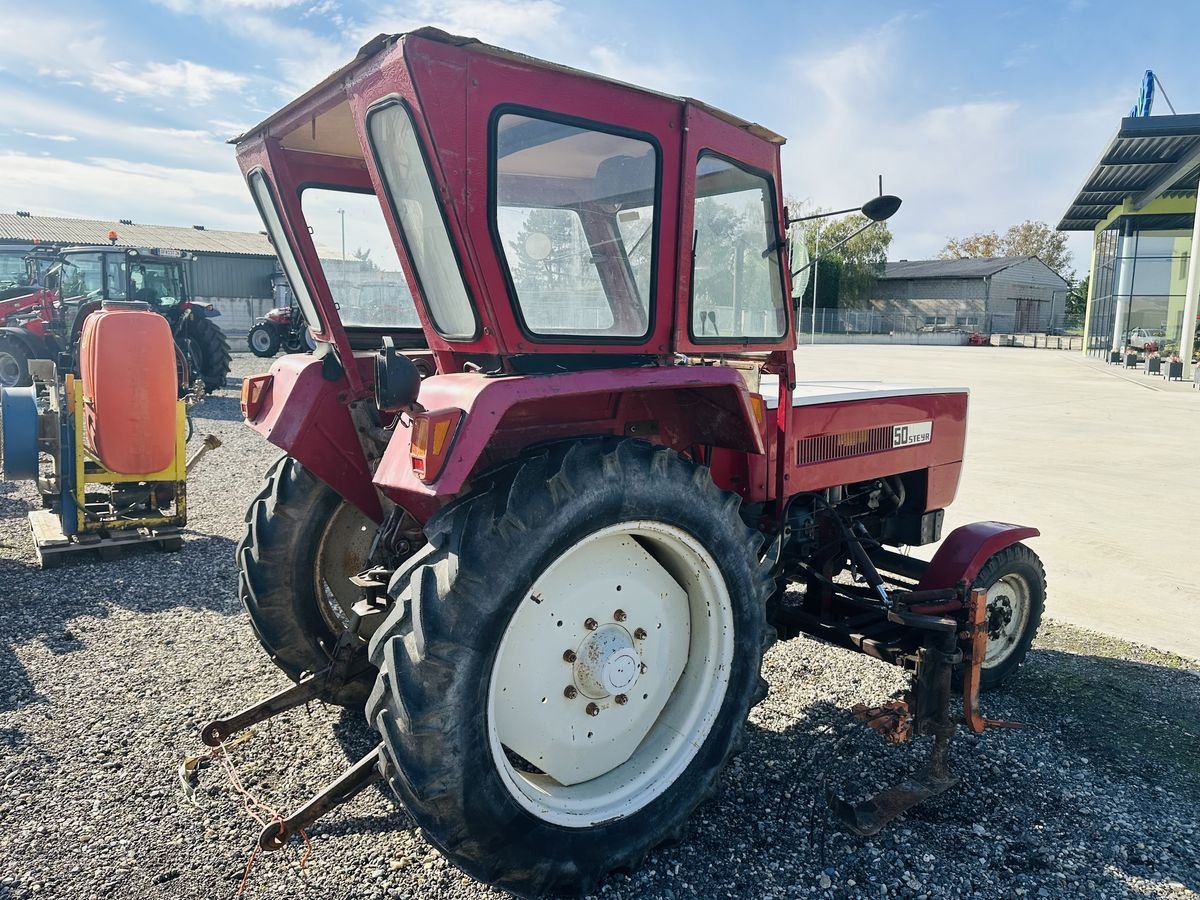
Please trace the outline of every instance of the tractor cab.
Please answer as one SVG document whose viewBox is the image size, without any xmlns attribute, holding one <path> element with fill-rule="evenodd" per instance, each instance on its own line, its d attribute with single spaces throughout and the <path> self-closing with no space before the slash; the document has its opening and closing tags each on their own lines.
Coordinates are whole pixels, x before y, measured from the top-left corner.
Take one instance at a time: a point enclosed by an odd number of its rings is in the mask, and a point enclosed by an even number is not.
<svg viewBox="0 0 1200 900">
<path fill-rule="evenodd" d="M 429 347 L 441 372 L 521 373 L 672 364 L 674 354 L 705 356 L 790 350 L 794 345 L 782 249 L 784 228 L 777 134 L 696 101 L 657 94 L 426 28 L 409 34 L 375 38 L 346 68 L 234 141 L 256 203 L 313 332 L 334 349 L 355 388 L 363 387 L 351 357 L 355 350 L 375 350 L 384 334 L 402 348 Z"/>
</svg>

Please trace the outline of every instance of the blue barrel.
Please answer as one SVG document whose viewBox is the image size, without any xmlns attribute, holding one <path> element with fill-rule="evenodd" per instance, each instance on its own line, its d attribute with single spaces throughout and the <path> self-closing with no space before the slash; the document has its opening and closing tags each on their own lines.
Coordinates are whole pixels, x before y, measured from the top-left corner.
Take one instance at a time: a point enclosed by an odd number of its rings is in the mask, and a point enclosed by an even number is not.
<svg viewBox="0 0 1200 900">
<path fill-rule="evenodd" d="M 35 480 L 38 475 L 38 421 L 35 387 L 0 388 L 0 452 L 3 462 L 3 476 L 5 480 Z"/>
</svg>

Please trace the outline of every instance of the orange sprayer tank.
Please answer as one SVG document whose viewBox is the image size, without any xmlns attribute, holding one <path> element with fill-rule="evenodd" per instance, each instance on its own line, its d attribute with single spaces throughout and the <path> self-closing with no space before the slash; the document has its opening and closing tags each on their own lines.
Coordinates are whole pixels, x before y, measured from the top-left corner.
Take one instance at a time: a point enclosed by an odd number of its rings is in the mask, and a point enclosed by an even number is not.
<svg viewBox="0 0 1200 900">
<path fill-rule="evenodd" d="M 84 432 L 86 446 L 109 471 L 125 475 L 153 473 L 167 468 L 174 459 L 176 436 L 177 371 L 173 337 L 167 320 L 140 303 L 105 303 L 102 309 L 86 318 L 80 338 L 80 368 L 84 406 Z"/>
</svg>

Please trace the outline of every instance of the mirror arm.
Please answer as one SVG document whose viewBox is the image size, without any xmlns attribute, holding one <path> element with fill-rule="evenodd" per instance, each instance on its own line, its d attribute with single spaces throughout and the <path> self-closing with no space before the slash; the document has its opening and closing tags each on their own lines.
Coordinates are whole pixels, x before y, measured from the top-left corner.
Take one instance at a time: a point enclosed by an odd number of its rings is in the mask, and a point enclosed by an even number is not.
<svg viewBox="0 0 1200 900">
<path fill-rule="evenodd" d="M 811 220 L 860 211 L 862 207 L 854 207 L 847 209 L 817 213 L 809 215 L 790 218 L 786 219 L 785 224 L 790 225 L 798 222 Z"/>
<path fill-rule="evenodd" d="M 827 254 L 843 246 L 855 237 L 862 233 L 877 223 L 872 220 L 849 235 L 823 251 L 822 255 Z M 798 274 L 813 266 L 820 257 L 818 256 L 805 265 L 791 273 L 793 277 Z"/>
</svg>

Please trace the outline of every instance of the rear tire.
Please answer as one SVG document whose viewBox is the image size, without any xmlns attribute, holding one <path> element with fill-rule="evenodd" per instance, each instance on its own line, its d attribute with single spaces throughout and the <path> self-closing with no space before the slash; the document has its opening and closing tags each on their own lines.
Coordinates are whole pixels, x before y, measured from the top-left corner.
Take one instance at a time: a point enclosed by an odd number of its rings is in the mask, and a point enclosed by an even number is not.
<svg viewBox="0 0 1200 900">
<path fill-rule="evenodd" d="M 188 333 L 193 345 L 193 352 L 198 356 L 199 372 L 192 372 L 192 378 L 199 377 L 203 380 L 206 390 L 212 392 L 224 387 L 231 368 L 231 354 L 227 338 L 222 330 L 211 319 L 198 317 L 194 313 L 188 324 Z"/>
<path fill-rule="evenodd" d="M 1024 544 L 1018 543 L 999 551 L 989 558 L 973 581 L 972 586 L 985 588 L 988 592 L 988 620 L 989 638 L 980 681 L 980 690 L 991 690 L 1012 677 L 1023 663 L 1039 628 L 1045 602 L 1046 582 L 1044 568 L 1037 554 Z"/>
<path fill-rule="evenodd" d="M 267 323 L 259 323 L 250 330 L 247 336 L 247 343 L 250 350 L 257 356 L 261 358 L 272 358 L 277 352 L 280 345 L 279 329 Z"/>
<path fill-rule="evenodd" d="M 367 547 L 376 530 L 374 523 L 291 457 L 281 457 L 269 470 L 264 487 L 246 512 L 247 529 L 237 549 L 239 596 L 260 642 L 276 664 L 294 681 L 328 666 L 339 635 L 338 618 L 333 606 L 355 598 L 358 593 L 346 579 L 366 567 L 367 549 L 358 554 L 352 538 L 339 541 L 342 553 L 322 553 L 331 530 L 366 528 Z M 321 699 L 346 706 L 365 703 L 375 674 L 366 667 L 363 673 Z M 366 661 L 365 642 L 356 663 Z"/>
<path fill-rule="evenodd" d="M 0 387 L 22 387 L 29 386 L 32 382 L 29 370 L 29 356 L 23 347 L 14 340 L 8 339 L 0 339 Z"/>
<path fill-rule="evenodd" d="M 762 537 L 739 519 L 737 495 L 719 491 L 706 470 L 661 447 L 628 440 L 601 439 L 571 442 L 532 452 L 483 481 L 477 491 L 442 511 L 427 524 L 428 546 L 397 572 L 389 589 L 395 606 L 370 643 L 371 660 L 380 670 L 366 713 L 383 737 L 390 785 L 431 842 L 472 877 L 522 895 L 589 892 L 608 871 L 633 869 L 661 842 L 681 839 L 689 813 L 716 790 L 719 773 L 740 742 L 748 709 L 766 695 L 759 664 L 773 633 L 765 624 L 764 605 L 774 583 L 757 557 Z"/>
</svg>

